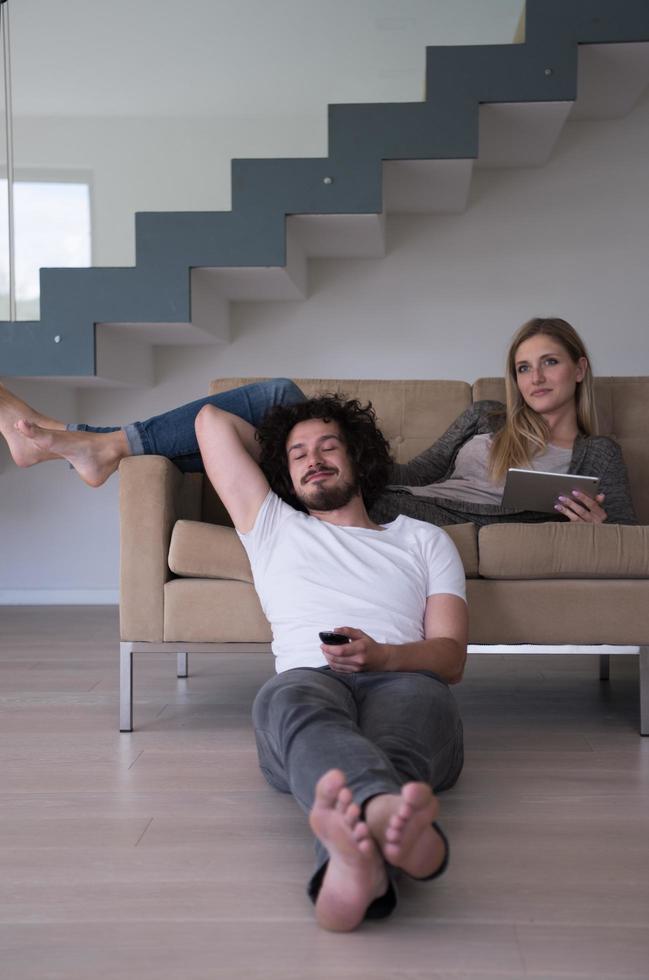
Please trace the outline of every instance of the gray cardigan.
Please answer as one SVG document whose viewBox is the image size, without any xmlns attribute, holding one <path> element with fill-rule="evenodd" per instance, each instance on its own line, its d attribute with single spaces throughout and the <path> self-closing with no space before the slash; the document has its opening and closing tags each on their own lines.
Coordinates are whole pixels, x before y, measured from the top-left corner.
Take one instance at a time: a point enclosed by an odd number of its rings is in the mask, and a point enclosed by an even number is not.
<svg viewBox="0 0 649 980">
<path fill-rule="evenodd" d="M 481 401 L 475 403 L 459 416 L 433 445 L 406 464 L 395 463 L 389 482 L 403 486 L 425 486 L 447 479 L 452 473 L 458 451 L 474 435 L 496 432 L 502 425 L 505 407 L 498 401 Z M 481 525 L 500 522 L 546 522 L 565 518 L 532 511 L 510 511 L 497 505 L 415 496 L 396 489 L 383 492 L 371 511 L 373 519 L 385 523 L 402 513 L 438 524 L 469 522 Z M 579 435 L 575 441 L 568 473 L 599 477 L 608 523 L 636 524 L 626 467 L 618 444 L 609 437 Z"/>
</svg>

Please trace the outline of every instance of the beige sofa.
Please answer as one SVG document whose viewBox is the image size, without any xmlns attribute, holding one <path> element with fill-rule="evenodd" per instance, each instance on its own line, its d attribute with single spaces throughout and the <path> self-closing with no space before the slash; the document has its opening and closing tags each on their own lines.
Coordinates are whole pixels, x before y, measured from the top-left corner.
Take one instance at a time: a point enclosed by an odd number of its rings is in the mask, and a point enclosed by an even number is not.
<svg viewBox="0 0 649 980">
<path fill-rule="evenodd" d="M 539 525 L 490 525 L 479 531 L 470 523 L 448 529 L 459 549 L 466 570 L 470 616 L 470 652 L 579 652 L 600 654 L 600 677 L 607 679 L 610 653 L 633 653 L 639 656 L 641 734 L 649 734 L 649 527 L 575 525 L 551 522 Z M 182 473 L 164 457 L 151 456 L 125 459 L 120 468 L 121 548 L 121 688 L 120 729 L 132 731 L 133 654 L 166 650 L 177 653 L 178 676 L 187 676 L 187 653 L 266 649 L 272 636 L 254 590 L 247 557 L 218 498 L 202 475 Z M 306 393 L 338 389 L 353 397 L 371 400 L 398 461 L 404 462 L 428 446 L 472 400 L 505 397 L 502 379 L 481 379 L 473 385 L 454 381 L 341 381 L 313 379 L 297 381 Z M 649 378 L 602 378 L 596 383 L 601 433 L 614 436 L 622 447 L 628 465 L 636 511 L 642 525 L 649 525 Z M 226 379 L 212 383 L 212 393 L 254 379 Z"/>
</svg>

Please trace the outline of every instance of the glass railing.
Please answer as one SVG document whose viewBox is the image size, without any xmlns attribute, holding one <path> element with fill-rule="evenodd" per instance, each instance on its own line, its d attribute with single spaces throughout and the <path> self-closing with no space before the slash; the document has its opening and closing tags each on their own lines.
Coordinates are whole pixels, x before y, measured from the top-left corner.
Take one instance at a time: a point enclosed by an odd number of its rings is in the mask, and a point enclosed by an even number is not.
<svg viewBox="0 0 649 980">
<path fill-rule="evenodd" d="M 229 210 L 231 157 L 323 156 L 327 154 L 327 103 L 420 101 L 424 96 L 426 44 L 508 43 L 514 36 L 524 2 L 516 0 L 399 0 L 399 4 L 378 0 L 237 0 L 189 0 L 181 6 L 168 0 L 122 0 L 52 4 L 6 1 L 10 14 L 15 163 L 16 271 L 17 317 L 29 320 L 39 316 L 38 267 L 73 265 L 133 265 L 135 257 L 134 216 L 137 211 Z M 6 182 L 0 185 L 0 317 L 8 318 L 8 281 L 6 172 L 0 171 Z M 0 128 L 0 167 L 6 151 L 3 119 Z"/>
</svg>

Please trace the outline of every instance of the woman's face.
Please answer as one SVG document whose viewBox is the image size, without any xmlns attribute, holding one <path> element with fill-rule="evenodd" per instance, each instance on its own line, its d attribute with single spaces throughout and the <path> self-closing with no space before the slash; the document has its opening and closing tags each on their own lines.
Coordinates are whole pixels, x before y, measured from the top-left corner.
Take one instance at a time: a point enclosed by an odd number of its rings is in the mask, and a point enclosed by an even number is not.
<svg viewBox="0 0 649 980">
<path fill-rule="evenodd" d="M 587 359 L 583 356 L 575 363 L 562 343 L 549 335 L 537 334 L 520 344 L 516 351 L 514 360 L 517 385 L 523 399 L 528 406 L 543 415 L 553 414 L 571 404 L 574 408 L 576 384 L 583 379 L 587 366 Z"/>
</svg>

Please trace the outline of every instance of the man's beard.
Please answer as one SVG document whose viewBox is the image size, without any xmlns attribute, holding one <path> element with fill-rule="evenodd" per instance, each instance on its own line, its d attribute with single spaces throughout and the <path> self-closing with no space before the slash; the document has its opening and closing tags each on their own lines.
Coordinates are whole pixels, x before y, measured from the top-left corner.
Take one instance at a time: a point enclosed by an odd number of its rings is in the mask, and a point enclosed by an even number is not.
<svg viewBox="0 0 649 980">
<path fill-rule="evenodd" d="M 359 486 L 357 481 L 344 482 L 332 487 L 317 485 L 314 492 L 307 496 L 301 492 L 296 493 L 297 498 L 309 512 L 327 512 L 344 508 L 359 492 Z"/>
</svg>

